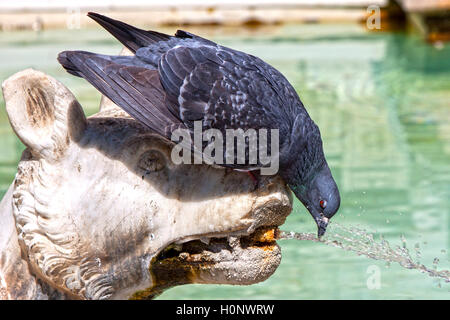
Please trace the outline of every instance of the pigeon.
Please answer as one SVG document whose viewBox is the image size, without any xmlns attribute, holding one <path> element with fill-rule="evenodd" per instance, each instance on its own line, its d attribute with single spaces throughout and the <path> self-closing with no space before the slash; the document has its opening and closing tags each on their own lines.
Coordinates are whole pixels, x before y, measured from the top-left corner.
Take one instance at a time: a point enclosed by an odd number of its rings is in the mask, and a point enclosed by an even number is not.
<svg viewBox="0 0 450 320">
<path fill-rule="evenodd" d="M 150 129 L 169 139 L 173 131 L 182 127 L 192 131 L 194 121 L 201 121 L 202 129 L 216 129 L 224 132 L 228 129 L 255 129 L 266 128 L 279 130 L 279 175 L 310 213 L 317 225 L 319 238 L 324 235 L 330 218 L 338 211 L 340 204 L 340 194 L 325 157 L 319 128 L 310 117 L 294 88 L 280 72 L 258 57 L 220 45 L 207 39 L 179 29 L 174 36 L 154 31 L 146 31 L 96 13 L 89 12 L 88 16 L 97 22 L 132 52 L 131 56 L 105 55 L 83 51 L 63 51 L 58 56 L 59 63 L 71 74 L 83 78 L 135 119 Z M 235 169 L 253 170 L 261 167 L 246 163 L 233 165 Z"/>
</svg>

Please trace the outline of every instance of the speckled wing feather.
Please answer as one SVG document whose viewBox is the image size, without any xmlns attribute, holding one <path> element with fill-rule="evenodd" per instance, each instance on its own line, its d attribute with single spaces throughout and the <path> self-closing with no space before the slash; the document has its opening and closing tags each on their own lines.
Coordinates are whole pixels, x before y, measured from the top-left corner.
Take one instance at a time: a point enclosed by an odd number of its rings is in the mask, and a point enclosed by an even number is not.
<svg viewBox="0 0 450 320">
<path fill-rule="evenodd" d="M 246 129 L 251 128 L 258 129 L 263 127 L 268 128 L 278 127 L 277 123 L 273 121 L 279 115 L 273 113 L 282 108 L 282 102 L 269 81 L 254 64 L 258 62 L 254 57 L 237 52 L 230 52 L 222 47 L 206 45 L 192 45 L 187 46 L 178 46 L 171 49 L 162 55 L 158 66 L 161 82 L 168 96 L 168 100 L 179 107 L 179 117 L 188 127 L 192 127 L 192 121 L 201 120 L 205 128 L 215 128 L 220 130 L 241 128 Z"/>
<path fill-rule="evenodd" d="M 178 45 L 161 55 L 158 66 L 161 82 L 167 94 L 168 103 L 179 110 L 179 117 L 188 128 L 192 129 L 195 121 L 201 121 L 203 130 L 214 128 L 220 130 L 224 136 L 227 129 L 276 129 L 280 129 L 280 135 L 289 135 L 293 120 L 289 116 L 291 99 L 295 99 L 296 94 L 285 78 L 270 66 L 258 58 L 238 51 L 215 45 L 187 42 L 185 46 Z M 145 55 L 139 57 L 145 61 Z M 248 142 L 245 147 L 248 151 Z"/>
</svg>

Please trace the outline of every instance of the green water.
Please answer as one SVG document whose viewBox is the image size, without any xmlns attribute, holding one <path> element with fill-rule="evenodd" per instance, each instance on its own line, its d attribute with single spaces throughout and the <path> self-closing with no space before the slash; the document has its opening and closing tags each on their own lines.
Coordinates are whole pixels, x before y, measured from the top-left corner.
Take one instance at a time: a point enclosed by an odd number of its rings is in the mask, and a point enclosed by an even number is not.
<svg viewBox="0 0 450 320">
<path fill-rule="evenodd" d="M 384 236 L 392 245 L 401 244 L 402 234 L 413 258 L 418 247 L 420 262 L 430 267 L 450 270 L 450 46 L 436 47 L 423 43 L 418 36 L 386 33 L 368 33 L 356 25 L 291 25 L 252 30 L 226 29 L 198 30 L 223 44 L 260 56 L 283 72 L 298 91 L 311 116 L 321 128 L 327 158 L 341 192 L 342 202 L 340 211 L 333 220 L 344 226 L 356 225 Z M 250 286 L 187 285 L 168 290 L 159 299 L 435 299 L 450 299 L 450 285 L 413 270 L 407 270 L 397 265 L 373 260 L 318 243 L 292 240 L 279 241 L 283 254 L 282 263 L 273 276 L 265 282 Z M 121 48 L 107 33 L 99 30 L 0 33 L 0 81 L 23 68 L 31 67 L 47 72 L 67 85 L 76 95 L 88 114 L 95 112 L 101 96 L 83 80 L 68 75 L 58 65 L 55 58 L 59 50 L 80 49 L 104 53 L 117 53 Z M 4 102 L 0 99 L 0 196 L 2 196 L 13 179 L 19 157 L 23 147 L 11 130 L 4 109 Z M 314 223 L 301 204 L 296 201 L 294 211 L 281 229 L 288 231 L 315 232 Z M 373 269 L 378 274 L 379 286 L 370 286 Z M 436 257 L 440 262 L 432 265 Z"/>
</svg>

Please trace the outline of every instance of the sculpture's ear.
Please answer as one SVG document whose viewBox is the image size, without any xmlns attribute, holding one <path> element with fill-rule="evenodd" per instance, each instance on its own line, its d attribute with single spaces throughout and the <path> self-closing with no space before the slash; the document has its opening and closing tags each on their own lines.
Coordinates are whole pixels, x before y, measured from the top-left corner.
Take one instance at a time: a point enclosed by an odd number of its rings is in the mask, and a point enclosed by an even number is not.
<svg viewBox="0 0 450 320">
<path fill-rule="evenodd" d="M 13 129 L 22 142 L 28 147 L 35 156 L 45 158 L 49 160 L 56 160 L 63 154 L 69 144 L 80 139 L 86 127 L 86 119 L 81 107 L 71 92 L 61 83 L 41 72 L 28 69 L 15 74 L 3 82 L 2 86 L 8 117 Z"/>
</svg>

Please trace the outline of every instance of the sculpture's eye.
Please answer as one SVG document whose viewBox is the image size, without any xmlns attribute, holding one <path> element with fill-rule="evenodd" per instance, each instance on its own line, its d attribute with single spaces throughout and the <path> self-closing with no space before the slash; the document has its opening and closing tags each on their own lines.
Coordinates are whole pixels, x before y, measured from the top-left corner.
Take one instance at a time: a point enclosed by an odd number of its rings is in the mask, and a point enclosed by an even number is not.
<svg viewBox="0 0 450 320">
<path fill-rule="evenodd" d="M 326 200 L 320 200 L 320 202 L 319 203 L 321 208 L 324 209 L 326 208 L 327 202 Z"/>
<path fill-rule="evenodd" d="M 165 161 L 164 157 L 159 151 L 155 150 L 150 150 L 148 151 L 147 151 L 142 154 L 138 163 L 138 167 L 143 170 L 144 170 L 146 174 L 148 174 L 152 172 L 156 172 L 162 170 L 165 166 Z"/>
</svg>

